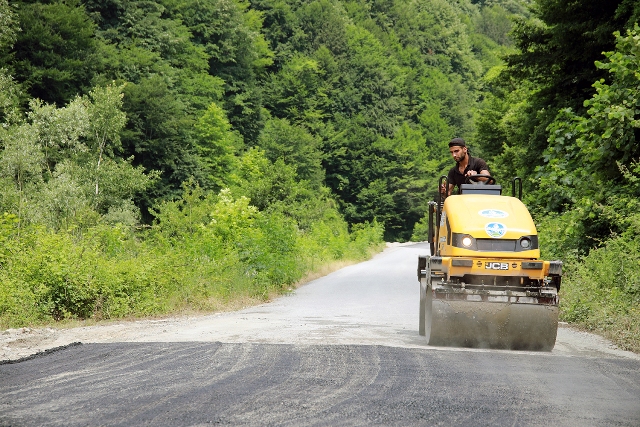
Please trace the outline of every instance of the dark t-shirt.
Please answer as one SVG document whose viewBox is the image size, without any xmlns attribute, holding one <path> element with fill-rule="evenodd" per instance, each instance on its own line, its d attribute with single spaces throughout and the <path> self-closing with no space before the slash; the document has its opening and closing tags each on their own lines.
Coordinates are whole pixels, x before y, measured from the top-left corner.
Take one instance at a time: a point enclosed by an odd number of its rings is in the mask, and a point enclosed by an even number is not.
<svg viewBox="0 0 640 427">
<path fill-rule="evenodd" d="M 483 159 L 475 157 L 469 156 L 468 164 L 464 171 L 464 173 L 460 173 L 457 163 L 449 172 L 448 175 L 448 184 L 456 186 L 460 189 L 460 185 L 465 183 L 466 179 L 465 175 L 468 171 L 473 170 L 480 174 L 484 170 L 489 170 L 487 164 Z"/>
</svg>

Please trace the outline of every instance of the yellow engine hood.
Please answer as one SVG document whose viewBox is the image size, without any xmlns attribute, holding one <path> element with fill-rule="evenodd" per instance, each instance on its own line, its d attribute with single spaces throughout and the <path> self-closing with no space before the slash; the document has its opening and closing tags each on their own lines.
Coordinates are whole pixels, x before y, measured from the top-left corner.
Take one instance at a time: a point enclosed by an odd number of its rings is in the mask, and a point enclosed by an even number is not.
<svg viewBox="0 0 640 427">
<path fill-rule="evenodd" d="M 476 239 L 510 239 L 517 240 L 524 236 L 537 236 L 537 230 L 529 212 L 525 206 L 518 198 L 505 196 L 468 194 L 469 195 L 452 195 L 445 200 L 440 225 L 440 246 L 444 254 L 455 255 L 469 255 L 473 252 L 460 248 L 455 248 L 443 243 L 453 233 L 469 234 Z M 518 252 L 517 257 L 539 257 L 539 249 Z M 493 253 L 492 256 L 508 256 L 507 252 Z"/>
<path fill-rule="evenodd" d="M 517 198 L 504 196 L 482 195 L 452 195 L 445 200 L 441 225 L 448 221 L 452 232 L 469 234 L 476 238 L 494 238 L 517 239 L 524 235 L 537 235 L 536 227 L 525 205 Z"/>
</svg>

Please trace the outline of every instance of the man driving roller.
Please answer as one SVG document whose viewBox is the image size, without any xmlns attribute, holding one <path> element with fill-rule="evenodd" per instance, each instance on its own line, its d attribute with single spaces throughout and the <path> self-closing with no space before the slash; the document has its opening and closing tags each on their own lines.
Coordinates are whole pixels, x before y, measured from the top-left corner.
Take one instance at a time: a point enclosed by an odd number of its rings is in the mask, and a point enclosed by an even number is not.
<svg viewBox="0 0 640 427">
<path fill-rule="evenodd" d="M 449 172 L 447 180 L 448 184 L 448 188 L 445 192 L 444 183 L 440 189 L 440 192 L 449 196 L 457 185 L 460 190 L 460 185 L 466 182 L 467 178 L 474 175 L 490 175 L 487 164 L 483 159 L 470 156 L 465 141 L 461 138 L 454 138 L 449 143 L 449 150 L 456 164 Z M 478 177 L 477 181 L 485 181 L 488 179 Z"/>
</svg>

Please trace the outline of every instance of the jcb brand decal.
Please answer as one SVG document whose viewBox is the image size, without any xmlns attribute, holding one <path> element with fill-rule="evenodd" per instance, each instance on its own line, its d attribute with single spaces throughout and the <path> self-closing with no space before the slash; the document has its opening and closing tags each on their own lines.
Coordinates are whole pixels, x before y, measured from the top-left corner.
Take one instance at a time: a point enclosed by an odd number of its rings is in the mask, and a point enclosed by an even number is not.
<svg viewBox="0 0 640 427">
<path fill-rule="evenodd" d="M 509 265 L 508 263 L 490 262 L 486 262 L 485 265 L 485 269 L 496 270 L 507 270 L 509 269 Z"/>
</svg>

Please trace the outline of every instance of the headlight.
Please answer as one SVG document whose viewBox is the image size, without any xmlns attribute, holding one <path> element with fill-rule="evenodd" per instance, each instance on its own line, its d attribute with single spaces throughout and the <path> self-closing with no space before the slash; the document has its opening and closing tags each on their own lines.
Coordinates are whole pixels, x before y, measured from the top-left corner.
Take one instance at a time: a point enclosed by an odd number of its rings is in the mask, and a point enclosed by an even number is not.
<svg viewBox="0 0 640 427">
<path fill-rule="evenodd" d="M 470 236 L 467 235 L 462 238 L 462 244 L 463 246 L 468 248 L 469 247 L 472 245 L 473 241 L 471 236 Z"/>
<path fill-rule="evenodd" d="M 531 247 L 531 241 L 529 238 L 525 237 L 520 240 L 520 244 L 523 249 L 527 249 Z"/>
</svg>

